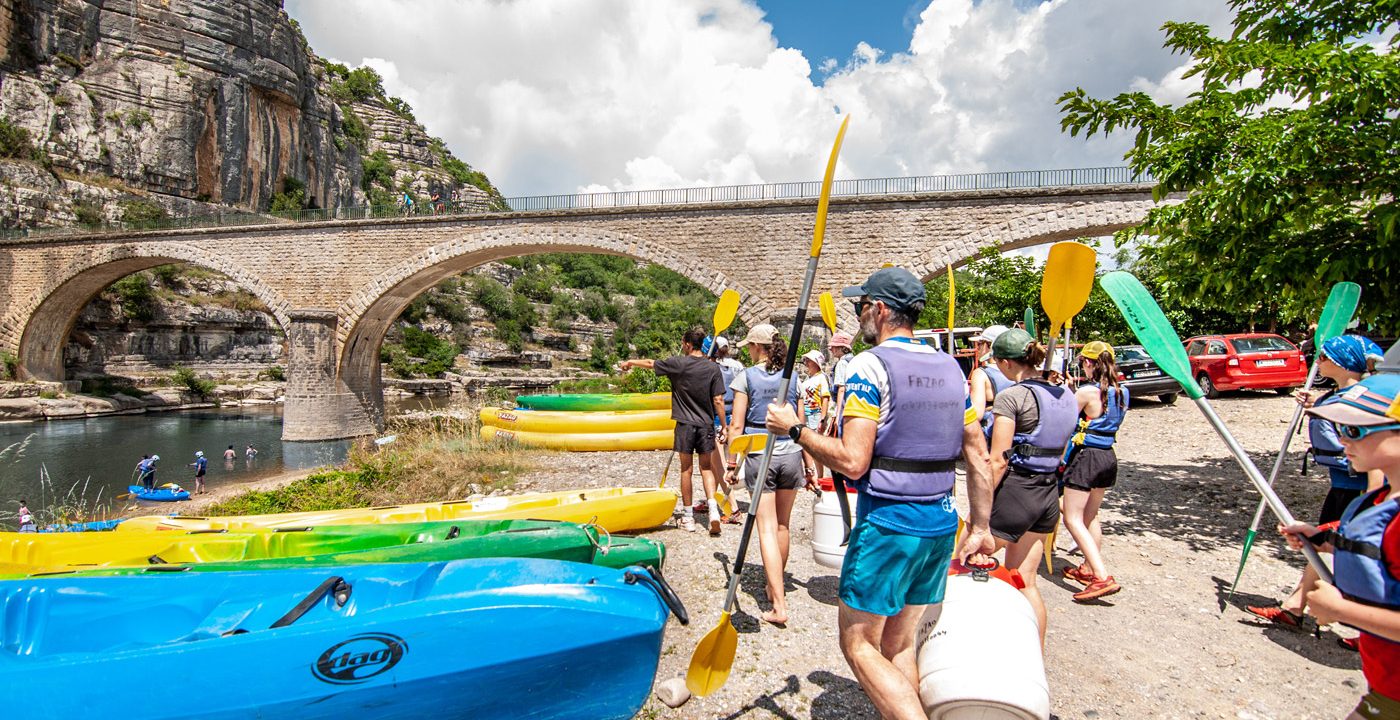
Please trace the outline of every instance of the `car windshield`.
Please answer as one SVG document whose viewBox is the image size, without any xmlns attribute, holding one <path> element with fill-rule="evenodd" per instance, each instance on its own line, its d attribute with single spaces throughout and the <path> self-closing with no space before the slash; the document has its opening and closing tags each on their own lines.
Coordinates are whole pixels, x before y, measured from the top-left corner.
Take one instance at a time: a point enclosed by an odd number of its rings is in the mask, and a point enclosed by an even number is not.
<svg viewBox="0 0 1400 720">
<path fill-rule="evenodd" d="M 1281 337 L 1273 336 L 1263 336 L 1261 337 L 1235 338 L 1230 341 L 1238 353 L 1250 353 L 1294 350 L 1293 346 Z"/>
<path fill-rule="evenodd" d="M 1118 349 L 1118 362 L 1142 361 L 1151 359 L 1149 355 L 1141 348 L 1133 347 L 1123 347 Z"/>
</svg>

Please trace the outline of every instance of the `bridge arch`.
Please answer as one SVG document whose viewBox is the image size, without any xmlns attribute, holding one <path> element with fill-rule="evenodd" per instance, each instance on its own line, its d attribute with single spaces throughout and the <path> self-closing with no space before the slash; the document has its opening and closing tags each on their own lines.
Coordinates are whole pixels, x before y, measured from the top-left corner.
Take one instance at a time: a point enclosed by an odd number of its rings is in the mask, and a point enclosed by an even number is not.
<svg viewBox="0 0 1400 720">
<path fill-rule="evenodd" d="M 743 286 L 717 268 L 708 267 L 695 258 L 686 257 L 661 243 L 628 234 L 593 227 L 565 224 L 497 226 L 465 234 L 425 249 L 381 274 L 348 299 L 338 310 L 339 373 L 376 422 L 382 418 L 382 390 L 380 384 L 380 345 L 392 325 L 413 300 L 438 283 L 483 264 L 516 256 L 560 252 L 577 252 L 623 256 L 660 265 L 681 274 L 715 294 L 729 288 L 738 291 L 743 299 L 739 317 L 751 324 L 765 320 L 774 310 L 761 294 Z"/>
<path fill-rule="evenodd" d="M 243 270 L 236 261 L 186 243 L 159 242 L 96 246 L 79 258 L 49 272 L 47 281 L 22 302 L 12 305 L 0 323 L 5 345 L 17 353 L 20 375 L 25 379 L 62 380 L 64 376 L 63 347 L 83 307 L 101 291 L 123 277 L 161 265 L 178 262 L 204 267 L 224 274 L 265 304 L 282 327 L 288 327 L 287 303 L 261 279 Z"/>
</svg>

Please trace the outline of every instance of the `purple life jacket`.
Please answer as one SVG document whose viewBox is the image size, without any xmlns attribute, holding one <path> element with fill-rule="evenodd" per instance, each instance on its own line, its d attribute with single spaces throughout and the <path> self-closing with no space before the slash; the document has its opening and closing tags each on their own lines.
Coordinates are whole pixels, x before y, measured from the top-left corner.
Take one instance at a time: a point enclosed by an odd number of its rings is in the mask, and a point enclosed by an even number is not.
<svg viewBox="0 0 1400 720">
<path fill-rule="evenodd" d="M 1031 433 L 1015 433 L 1012 447 L 1006 452 L 1010 467 L 1025 474 L 1045 474 L 1055 472 L 1059 467 L 1065 448 L 1077 429 L 1079 417 L 1078 405 L 1074 394 L 1064 387 L 1050 385 L 1039 379 L 1030 379 L 1017 383 L 1030 389 L 1035 397 L 1039 411 L 1039 424 Z"/>
<path fill-rule="evenodd" d="M 869 471 L 860 481 L 862 489 L 873 497 L 908 502 L 929 502 L 939 500 L 952 492 L 955 480 L 954 469 L 956 459 L 961 456 L 966 403 L 966 379 L 956 361 L 949 354 L 913 352 L 891 346 L 878 346 L 868 351 L 881 362 L 889 378 L 889 416 L 881 418 Z"/>
<path fill-rule="evenodd" d="M 1391 497 L 1376 506 L 1375 501 L 1378 494 L 1387 490 L 1387 486 L 1357 498 L 1344 511 L 1339 528 L 1333 535 L 1335 578 L 1338 589 L 1348 597 L 1362 603 L 1393 609 L 1400 609 L 1400 579 L 1392 575 L 1382 551 L 1383 538 L 1387 528 L 1400 513 L 1400 497 Z"/>
</svg>

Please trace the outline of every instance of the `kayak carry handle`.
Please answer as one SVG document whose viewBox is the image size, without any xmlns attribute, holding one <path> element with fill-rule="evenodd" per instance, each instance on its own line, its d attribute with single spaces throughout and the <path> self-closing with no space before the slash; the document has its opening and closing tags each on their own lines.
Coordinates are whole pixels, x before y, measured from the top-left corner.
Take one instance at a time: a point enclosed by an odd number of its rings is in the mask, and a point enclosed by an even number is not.
<svg viewBox="0 0 1400 720">
<path fill-rule="evenodd" d="M 325 580 L 315 589 L 288 612 L 271 625 L 273 629 L 287 626 L 292 624 L 312 608 L 326 593 L 331 593 L 338 607 L 344 606 L 351 594 L 352 586 L 340 576 L 332 576 Z"/>
<path fill-rule="evenodd" d="M 644 583 L 651 587 L 656 592 L 663 602 L 682 625 L 689 625 L 689 616 L 681 600 L 657 569 L 651 566 L 645 566 L 645 574 L 632 569 L 625 570 L 624 579 L 628 584 Z"/>
<path fill-rule="evenodd" d="M 186 530 L 187 535 L 218 534 L 228 533 L 227 529 L 221 528 L 203 528 L 199 529 Z"/>
<path fill-rule="evenodd" d="M 157 555 L 149 556 L 147 560 L 149 565 L 161 565 L 168 564 L 168 561 L 161 558 Z"/>
<path fill-rule="evenodd" d="M 453 524 L 446 535 L 445 540 L 450 540 L 458 538 L 461 534 L 461 530 L 459 526 Z"/>
</svg>

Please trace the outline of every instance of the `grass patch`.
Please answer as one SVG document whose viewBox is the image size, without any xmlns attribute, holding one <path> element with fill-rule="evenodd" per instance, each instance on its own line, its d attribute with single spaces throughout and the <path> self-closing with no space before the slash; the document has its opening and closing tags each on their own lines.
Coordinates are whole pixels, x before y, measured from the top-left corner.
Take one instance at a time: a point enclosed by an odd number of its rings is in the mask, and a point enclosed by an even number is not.
<svg viewBox="0 0 1400 720">
<path fill-rule="evenodd" d="M 461 499 L 475 492 L 486 492 L 509 487 L 520 474 L 534 468 L 533 451 L 511 445 L 482 443 L 477 437 L 476 423 L 444 419 L 402 427 L 395 442 L 379 448 L 367 442 L 354 448 L 343 467 L 318 472 L 277 489 L 249 491 L 210 507 L 205 514 L 217 516 L 310 511 Z"/>
</svg>

